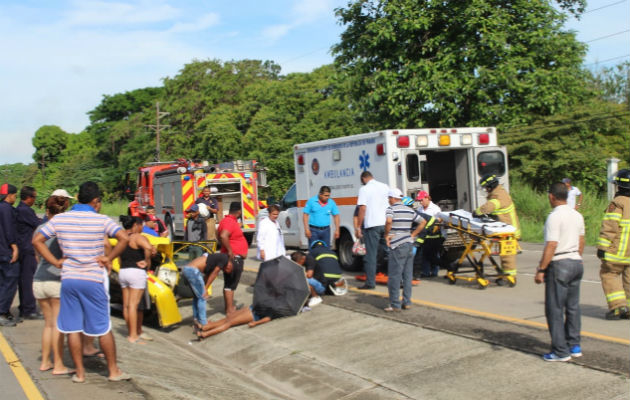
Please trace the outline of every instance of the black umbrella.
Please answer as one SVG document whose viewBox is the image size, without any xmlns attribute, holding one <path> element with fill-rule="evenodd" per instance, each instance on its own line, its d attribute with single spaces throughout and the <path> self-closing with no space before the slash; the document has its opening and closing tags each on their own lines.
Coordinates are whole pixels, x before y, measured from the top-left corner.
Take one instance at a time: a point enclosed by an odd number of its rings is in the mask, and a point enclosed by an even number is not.
<svg viewBox="0 0 630 400">
<path fill-rule="evenodd" d="M 253 305 L 254 311 L 261 316 L 269 316 L 274 318 L 297 315 L 306 302 L 310 292 L 303 267 L 293 262 L 285 257 L 282 256 L 277 258 L 263 262 L 260 265 L 254 288 Z"/>
</svg>

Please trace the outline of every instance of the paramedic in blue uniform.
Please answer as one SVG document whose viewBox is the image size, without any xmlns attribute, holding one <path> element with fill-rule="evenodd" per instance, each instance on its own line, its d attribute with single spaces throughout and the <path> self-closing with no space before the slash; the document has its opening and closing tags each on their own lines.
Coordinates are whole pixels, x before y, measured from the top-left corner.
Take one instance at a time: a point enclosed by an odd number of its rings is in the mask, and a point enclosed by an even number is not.
<svg viewBox="0 0 630 400">
<path fill-rule="evenodd" d="M 313 197 L 308 200 L 303 210 L 303 219 L 305 234 L 308 240 L 309 244 L 319 240 L 323 241 L 328 247 L 331 247 L 330 242 L 331 233 L 330 230 L 330 220 L 332 215 L 335 226 L 334 238 L 338 239 L 340 235 L 340 222 L 339 211 L 337 206 L 333 199 L 330 199 L 331 191 L 330 187 L 326 186 L 322 186 L 319 191 L 318 195 Z"/>
</svg>

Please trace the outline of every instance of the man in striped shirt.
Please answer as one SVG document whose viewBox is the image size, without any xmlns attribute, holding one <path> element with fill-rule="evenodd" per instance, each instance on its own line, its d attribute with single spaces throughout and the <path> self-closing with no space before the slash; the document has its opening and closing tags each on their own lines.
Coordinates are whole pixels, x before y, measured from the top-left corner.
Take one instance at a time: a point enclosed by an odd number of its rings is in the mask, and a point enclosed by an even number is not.
<svg viewBox="0 0 630 400">
<path fill-rule="evenodd" d="M 410 309 L 411 303 L 413 260 L 413 250 L 415 238 L 424 227 L 427 222 L 411 208 L 402 204 L 401 200 L 403 196 L 399 188 L 389 189 L 388 198 L 390 206 L 386 210 L 385 240 L 387 245 L 390 249 L 388 263 L 388 288 L 390 305 L 383 310 L 387 312 L 400 311 L 401 307 L 400 294 L 401 277 L 403 284 L 403 294 L 402 309 Z M 418 223 L 416 229 L 411 232 L 412 223 Z"/>
<path fill-rule="evenodd" d="M 47 261 L 61 269 L 61 281 L 60 309 L 57 324 L 59 331 L 68 334 L 68 341 L 71 354 L 76 367 L 76 375 L 72 377 L 74 382 L 81 383 L 85 381 L 85 372 L 82 357 L 81 333 L 94 337 L 99 337 L 101 348 L 107 360 L 109 372 L 109 380 L 116 381 L 131 379 L 129 375 L 121 371 L 117 366 L 115 343 L 111 328 L 109 297 L 105 284 L 107 272 L 111 270 L 111 261 L 118 256 L 127 245 L 128 239 L 126 232 L 107 216 L 98 213 L 101 207 L 100 190 L 95 182 L 85 182 L 79 187 L 78 202 L 71 211 L 54 216 L 33 238 L 33 246 Z M 56 236 L 64 257 L 58 260 L 46 246 L 45 241 Z M 114 237 L 119 241 L 107 256 L 104 251 L 105 237 Z"/>
</svg>

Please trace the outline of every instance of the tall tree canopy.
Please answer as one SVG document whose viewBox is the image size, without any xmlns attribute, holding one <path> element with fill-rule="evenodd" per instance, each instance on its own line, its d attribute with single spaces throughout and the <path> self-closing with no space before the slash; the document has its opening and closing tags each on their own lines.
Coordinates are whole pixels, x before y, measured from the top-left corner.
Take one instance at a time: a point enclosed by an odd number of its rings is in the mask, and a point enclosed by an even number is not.
<svg viewBox="0 0 630 400">
<path fill-rule="evenodd" d="M 575 34 L 561 29 L 565 15 L 554 9 L 548 0 L 423 0 L 354 0 L 347 7 L 336 10 L 340 23 L 346 27 L 339 44 L 333 47 L 336 64 L 353 100 L 353 105 L 364 119 L 380 127 L 399 127 L 497 125 L 504 123 L 524 123 L 536 116 L 553 114 L 566 106 L 577 103 L 587 95 L 584 84 L 585 72 L 580 68 L 586 47 L 575 39 Z M 583 9 L 584 1 L 562 0 L 559 5 L 576 13 Z"/>
</svg>

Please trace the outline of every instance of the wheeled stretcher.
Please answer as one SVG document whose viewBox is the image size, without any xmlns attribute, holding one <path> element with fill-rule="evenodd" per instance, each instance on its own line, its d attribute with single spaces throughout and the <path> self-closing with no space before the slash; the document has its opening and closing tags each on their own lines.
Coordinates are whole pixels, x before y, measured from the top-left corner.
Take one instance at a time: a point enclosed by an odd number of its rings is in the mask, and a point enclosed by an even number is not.
<svg viewBox="0 0 630 400">
<path fill-rule="evenodd" d="M 520 249 L 515 237 L 516 227 L 487 218 L 474 218 L 470 212 L 463 210 L 455 210 L 457 211 L 441 212 L 437 215 L 442 221 L 442 227 L 454 229 L 460 237 L 464 245 L 464 251 L 457 261 L 449 267 L 446 277 L 452 285 L 459 279 L 471 282 L 476 281 L 481 289 L 486 289 L 493 277 L 498 285 L 508 284 L 511 288 L 516 285 L 516 277 L 505 273 L 498 263 L 494 260 L 493 256 L 516 255 Z M 489 274 L 484 271 L 484 263 L 487 259 L 497 273 Z M 472 269 L 462 269 L 462 264 L 466 258 L 470 263 Z M 469 276 L 472 271 L 475 276 Z"/>
</svg>

